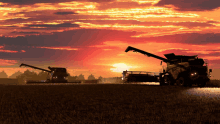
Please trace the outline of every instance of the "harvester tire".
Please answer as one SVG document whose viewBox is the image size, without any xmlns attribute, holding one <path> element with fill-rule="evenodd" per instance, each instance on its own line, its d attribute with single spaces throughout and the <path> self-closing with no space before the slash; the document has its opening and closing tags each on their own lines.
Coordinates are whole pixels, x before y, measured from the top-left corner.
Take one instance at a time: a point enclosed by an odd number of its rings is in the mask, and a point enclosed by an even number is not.
<svg viewBox="0 0 220 124">
<path fill-rule="evenodd" d="M 185 78 L 183 77 L 179 77 L 177 80 L 177 85 L 180 86 L 187 86 L 187 83 Z"/>
<path fill-rule="evenodd" d="M 166 75 L 164 77 L 164 83 L 165 81 L 167 85 L 174 85 L 174 84 L 170 76 Z"/>
<path fill-rule="evenodd" d="M 165 84 L 164 75 L 162 74 L 160 74 L 160 80 L 159 78 L 160 86 L 166 85 Z M 162 75 L 163 75 L 163 76 L 162 77 Z"/>
</svg>

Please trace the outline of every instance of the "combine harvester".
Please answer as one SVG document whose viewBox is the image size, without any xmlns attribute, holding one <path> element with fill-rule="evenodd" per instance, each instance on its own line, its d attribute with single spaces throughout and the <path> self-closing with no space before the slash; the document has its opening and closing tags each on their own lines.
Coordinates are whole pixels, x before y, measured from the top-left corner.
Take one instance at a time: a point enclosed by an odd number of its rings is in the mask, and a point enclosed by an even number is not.
<svg viewBox="0 0 220 124">
<path fill-rule="evenodd" d="M 48 70 L 44 69 L 29 65 L 25 64 L 22 63 L 20 66 L 21 68 L 21 66 L 25 66 L 36 69 L 41 70 L 47 72 L 48 72 L 48 76 L 46 80 L 44 81 L 38 81 L 30 80 L 26 81 L 27 84 L 36 83 L 81 83 L 81 81 L 69 82 L 67 81 L 67 77 L 69 76 L 66 70 L 66 68 L 50 67 L 50 66 L 47 68 L 51 70 Z"/>
<path fill-rule="evenodd" d="M 130 46 L 129 45 L 125 51 L 126 52 L 133 50 L 132 51 L 141 53 L 148 56 L 149 57 L 153 57 L 157 59 L 162 60 L 161 63 L 164 62 L 167 64 L 167 68 L 164 70 L 163 68 L 163 72 L 159 74 L 159 78 L 158 79 L 160 83 L 160 85 L 172 85 L 176 84 L 180 86 L 192 86 L 192 84 L 195 84 L 203 88 L 210 79 L 210 72 L 212 72 L 212 69 L 209 69 L 209 73 L 208 70 L 207 62 L 205 66 L 204 65 L 204 60 L 200 58 L 197 57 L 197 55 L 193 56 L 190 56 L 176 55 L 173 53 L 168 54 L 164 54 L 164 55 L 167 59 L 144 51 Z M 134 80 L 132 81 L 136 81 L 143 80 L 140 78 L 145 78 L 146 76 L 140 77 L 142 76 L 131 76 L 130 79 Z M 148 77 L 147 77 L 147 78 L 151 79 Z"/>
</svg>

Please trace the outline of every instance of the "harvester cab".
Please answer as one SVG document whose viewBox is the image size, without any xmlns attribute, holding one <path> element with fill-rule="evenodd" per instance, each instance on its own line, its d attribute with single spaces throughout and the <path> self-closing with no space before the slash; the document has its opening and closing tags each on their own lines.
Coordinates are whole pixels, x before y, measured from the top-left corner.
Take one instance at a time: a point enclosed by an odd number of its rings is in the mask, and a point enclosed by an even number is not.
<svg viewBox="0 0 220 124">
<path fill-rule="evenodd" d="M 67 78 L 68 74 L 66 70 L 66 68 L 50 67 L 50 66 L 47 68 L 51 70 L 48 70 L 44 69 L 29 65 L 25 64 L 22 63 L 20 66 L 21 68 L 21 66 L 25 66 L 36 69 L 41 70 L 47 72 L 48 72 L 48 77 L 46 81 L 46 82 L 51 83 L 57 83 L 61 82 L 59 83 L 63 82 L 63 83 L 67 82 Z"/>
<path fill-rule="evenodd" d="M 129 45 L 125 51 L 126 52 L 127 52 L 131 50 L 141 53 L 148 56 L 149 57 L 153 57 L 157 59 L 161 60 L 161 66 L 163 61 L 164 62 L 168 65 L 167 66 L 165 70 L 164 68 L 162 73 L 160 73 L 160 83 L 161 85 L 168 84 L 172 85 L 176 84 L 186 86 L 190 86 L 193 84 L 197 84 L 202 87 L 203 86 L 205 86 L 207 81 L 211 80 L 209 78 L 207 66 L 208 65 L 204 66 L 204 60 L 200 58 L 197 57 L 197 55 L 193 56 L 175 55 L 174 53 L 164 54 L 165 58 L 152 54 L 136 48 L 130 46 Z M 209 71 L 209 75 L 212 70 L 211 68 Z"/>
</svg>

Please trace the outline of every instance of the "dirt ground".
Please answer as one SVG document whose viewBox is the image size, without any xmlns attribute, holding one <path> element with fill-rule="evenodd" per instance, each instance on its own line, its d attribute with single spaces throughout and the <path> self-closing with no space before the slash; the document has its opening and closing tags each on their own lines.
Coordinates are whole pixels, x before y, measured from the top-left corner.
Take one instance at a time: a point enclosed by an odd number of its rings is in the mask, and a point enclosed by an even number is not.
<svg viewBox="0 0 220 124">
<path fill-rule="evenodd" d="M 97 123 L 153 123 L 151 124 L 160 123 L 216 123 L 220 121 L 219 117 L 220 115 L 220 102 L 218 98 L 220 95 L 220 89 L 213 87 L 206 88 L 190 87 L 166 86 L 150 85 L 128 84 L 83 84 L 85 85 L 76 84 L 74 85 L 0 85 L 0 123 L 2 124 L 45 123 Z"/>
</svg>

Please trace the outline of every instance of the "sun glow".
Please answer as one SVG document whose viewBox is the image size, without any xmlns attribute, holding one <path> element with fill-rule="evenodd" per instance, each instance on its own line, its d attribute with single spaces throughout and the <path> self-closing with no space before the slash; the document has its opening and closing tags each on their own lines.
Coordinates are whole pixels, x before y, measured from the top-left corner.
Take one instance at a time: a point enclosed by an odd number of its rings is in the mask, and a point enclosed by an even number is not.
<svg viewBox="0 0 220 124">
<path fill-rule="evenodd" d="M 118 72 L 122 73 L 122 72 L 127 70 L 128 72 L 129 70 L 131 67 L 132 66 L 127 66 L 126 64 L 122 63 L 117 63 L 112 65 L 114 68 L 109 69 L 114 72 Z"/>
</svg>

